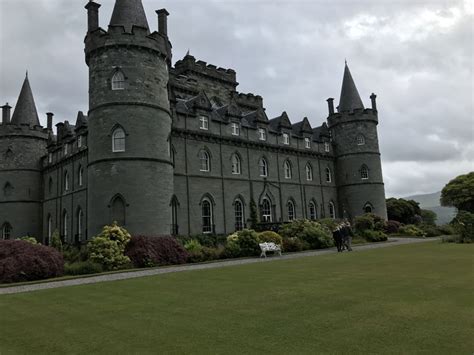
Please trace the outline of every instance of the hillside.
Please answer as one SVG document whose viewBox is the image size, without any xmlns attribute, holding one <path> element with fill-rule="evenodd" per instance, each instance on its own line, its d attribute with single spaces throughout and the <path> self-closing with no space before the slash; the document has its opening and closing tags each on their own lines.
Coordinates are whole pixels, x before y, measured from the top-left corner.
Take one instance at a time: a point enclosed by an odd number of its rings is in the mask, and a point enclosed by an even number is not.
<svg viewBox="0 0 474 355">
<path fill-rule="evenodd" d="M 456 214 L 456 209 L 451 207 L 444 207 L 440 205 L 440 201 L 441 191 L 435 193 L 416 195 L 412 196 L 404 197 L 404 199 L 409 200 L 413 200 L 419 203 L 421 208 L 424 209 L 430 210 L 436 213 L 438 217 L 436 223 L 439 225 L 443 224 L 448 223 L 453 219 Z"/>
</svg>

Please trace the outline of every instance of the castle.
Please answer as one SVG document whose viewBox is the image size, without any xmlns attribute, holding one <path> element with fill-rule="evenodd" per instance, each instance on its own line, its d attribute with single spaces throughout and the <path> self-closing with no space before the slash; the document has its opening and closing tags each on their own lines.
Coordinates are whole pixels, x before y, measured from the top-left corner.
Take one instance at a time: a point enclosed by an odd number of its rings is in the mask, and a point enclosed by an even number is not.
<svg viewBox="0 0 474 355">
<path fill-rule="evenodd" d="M 89 68 L 89 109 L 86 115 L 79 111 L 74 125 L 67 121 L 56 124 L 57 132 L 53 133 L 53 113 L 47 113 L 47 128 L 40 125 L 28 77 L 24 81 L 13 115 L 8 104 L 4 105 L 0 130 L 0 224 L 2 239 L 31 235 L 48 245 L 54 230 L 59 230 L 63 240 L 69 243 L 83 242 L 97 234 L 104 225 L 116 221 L 135 235 L 161 235 L 226 234 L 249 226 L 251 211 L 256 211 L 260 222 L 282 222 L 300 218 L 353 218 L 366 212 L 371 212 L 386 218 L 385 196 L 377 132 L 378 119 L 375 94 L 371 95 L 371 107 L 365 109 L 346 63 L 339 105 L 335 110 L 332 98 L 328 99 L 328 121 L 313 129 L 307 118 L 293 124 L 286 113 L 271 119 L 267 117 L 261 96 L 237 92 L 236 72 L 199 61 L 189 54 L 172 65 L 172 49 L 167 30 L 168 11 L 157 10 L 158 30 L 151 33 L 141 0 L 117 0 L 107 31 L 99 26 L 99 4 L 91 0 L 87 3 L 88 27 L 85 43 L 85 61 Z"/>
</svg>

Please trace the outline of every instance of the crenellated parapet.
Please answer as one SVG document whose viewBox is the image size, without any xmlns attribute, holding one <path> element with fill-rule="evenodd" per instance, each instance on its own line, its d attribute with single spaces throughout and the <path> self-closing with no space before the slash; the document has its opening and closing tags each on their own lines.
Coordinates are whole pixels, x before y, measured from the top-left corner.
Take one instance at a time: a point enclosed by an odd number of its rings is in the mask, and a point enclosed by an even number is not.
<svg viewBox="0 0 474 355">
<path fill-rule="evenodd" d="M 350 112 L 334 113 L 329 115 L 327 119 L 329 128 L 333 128 L 341 124 L 347 123 L 351 123 L 359 121 L 369 121 L 378 124 L 378 114 L 376 110 L 372 109 L 356 109 Z"/>
<path fill-rule="evenodd" d="M 196 61 L 195 57 L 190 55 L 186 55 L 183 59 L 176 62 L 175 65 L 175 71 L 177 76 L 181 75 L 185 75 L 189 73 L 193 73 L 199 76 L 206 77 L 215 80 L 237 87 L 238 84 L 236 80 L 236 72 L 232 69 L 225 69 L 205 62 L 200 60 Z"/>
<path fill-rule="evenodd" d="M 48 133 L 47 129 L 46 129 L 41 126 L 31 126 L 28 124 L 24 124 L 18 125 L 9 123 L 7 124 L 0 124 L 0 137 L 28 137 L 41 139 L 48 140 Z"/>
</svg>

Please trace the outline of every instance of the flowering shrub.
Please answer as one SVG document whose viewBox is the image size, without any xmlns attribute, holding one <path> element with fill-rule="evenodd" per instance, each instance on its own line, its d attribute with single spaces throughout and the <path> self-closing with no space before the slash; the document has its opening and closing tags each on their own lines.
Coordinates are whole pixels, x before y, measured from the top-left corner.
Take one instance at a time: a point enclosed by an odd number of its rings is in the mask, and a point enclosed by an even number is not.
<svg viewBox="0 0 474 355">
<path fill-rule="evenodd" d="M 132 262 L 135 267 L 150 267 L 168 265 L 181 264 L 186 263 L 189 257 L 189 253 L 184 248 L 174 237 L 158 237 L 134 236 L 127 245 L 125 250 L 125 254 Z"/>
<path fill-rule="evenodd" d="M 25 241 L 17 240 L 0 240 L 0 283 L 18 282 L 38 280 L 61 276 L 64 271 L 64 261 L 61 253 L 52 248 L 40 245 L 35 245 Z"/>
<path fill-rule="evenodd" d="M 229 258 L 233 258 L 241 256 L 254 256 L 259 255 L 260 252 L 258 234 L 254 230 L 248 229 L 243 230 L 239 231 L 232 234 L 227 237 L 227 243 L 226 243 L 224 255 Z"/>
<path fill-rule="evenodd" d="M 361 233 L 366 230 L 374 230 L 375 226 L 375 224 L 374 220 L 371 215 L 367 214 L 361 216 L 359 216 L 355 218 L 354 222 L 354 226 L 357 233 Z"/>
<path fill-rule="evenodd" d="M 265 231 L 258 234 L 258 239 L 259 243 L 270 242 L 272 242 L 278 245 L 282 245 L 283 241 L 282 237 L 277 233 L 272 231 Z"/>
<path fill-rule="evenodd" d="M 131 237 L 129 233 L 123 228 L 114 223 L 113 225 L 109 226 L 108 225 L 104 226 L 102 232 L 91 240 L 88 244 L 89 260 L 95 263 L 101 264 L 105 270 L 116 270 L 122 268 L 131 262 L 128 257 L 124 255 L 125 247 L 129 242 Z"/>
<path fill-rule="evenodd" d="M 295 237 L 290 237 L 288 238 L 283 238 L 283 242 L 282 246 L 284 251 L 289 252 L 296 252 L 309 249 L 309 247 L 308 243 L 301 241 L 299 238 Z"/>
<path fill-rule="evenodd" d="M 280 230 L 280 234 L 285 238 L 292 238 L 297 237 L 302 241 L 307 243 L 310 249 L 314 249 L 327 248 L 333 246 L 332 236 L 327 227 L 322 225 L 317 222 L 306 220 L 296 220 L 284 225 Z M 304 249 L 304 244 L 302 246 Z"/>
<path fill-rule="evenodd" d="M 393 220 L 389 220 L 385 225 L 385 229 L 384 227 L 385 232 L 389 234 L 393 234 L 398 233 L 401 226 L 401 223 L 397 221 Z"/>
<path fill-rule="evenodd" d="M 23 237 L 17 238 L 17 240 L 20 240 L 28 242 L 35 245 L 38 244 L 39 244 L 36 239 L 36 238 L 28 236 Z"/>
<path fill-rule="evenodd" d="M 414 225 L 407 225 L 405 226 L 401 226 L 399 230 L 399 234 L 407 236 L 413 236 L 424 237 L 425 235 L 425 233 L 419 228 Z"/>
<path fill-rule="evenodd" d="M 361 236 L 369 242 L 376 242 L 387 241 L 388 239 L 386 235 L 383 232 L 379 231 L 369 230 L 365 230 L 361 232 Z"/>
</svg>

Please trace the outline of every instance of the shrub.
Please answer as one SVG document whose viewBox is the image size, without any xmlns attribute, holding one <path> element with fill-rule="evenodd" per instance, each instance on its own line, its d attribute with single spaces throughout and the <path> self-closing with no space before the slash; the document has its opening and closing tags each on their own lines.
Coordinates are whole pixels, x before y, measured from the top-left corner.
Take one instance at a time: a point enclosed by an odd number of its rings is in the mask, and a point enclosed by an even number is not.
<svg viewBox="0 0 474 355">
<path fill-rule="evenodd" d="M 89 259 L 93 262 L 101 264 L 105 270 L 116 270 L 122 268 L 131 262 L 128 257 L 124 255 L 125 248 L 131 238 L 129 233 L 124 228 L 119 226 L 114 222 L 111 226 L 107 225 L 103 227 L 102 233 L 93 238 L 88 244 Z"/>
<path fill-rule="evenodd" d="M 317 221 L 320 224 L 328 229 L 328 231 L 332 233 L 332 232 L 336 227 L 339 223 L 339 221 L 335 219 L 329 218 L 325 218 Z"/>
<path fill-rule="evenodd" d="M 407 225 L 405 226 L 401 226 L 399 230 L 399 234 L 407 236 L 425 237 L 425 234 L 421 229 L 414 225 Z"/>
<path fill-rule="evenodd" d="M 103 268 L 101 264 L 95 263 L 91 261 L 79 261 L 68 264 L 70 263 L 66 263 L 64 267 L 64 271 L 66 275 L 81 275 L 101 273 L 103 270 Z"/>
<path fill-rule="evenodd" d="M 272 231 L 265 231 L 258 234 L 258 239 L 259 243 L 270 242 L 272 242 L 278 245 L 282 245 L 283 240 L 281 236 L 277 233 Z"/>
<path fill-rule="evenodd" d="M 461 243 L 462 241 L 461 237 L 458 235 L 446 235 L 442 237 L 442 242 L 445 243 Z"/>
<path fill-rule="evenodd" d="M 378 242 L 385 241 L 388 239 L 386 235 L 383 232 L 379 231 L 369 230 L 365 230 L 361 232 L 361 236 L 369 242 Z"/>
<path fill-rule="evenodd" d="M 189 257 L 189 253 L 184 248 L 174 237 L 158 237 L 134 236 L 127 245 L 125 251 L 125 255 L 129 257 L 135 267 L 149 267 L 180 264 L 186 263 Z"/>
<path fill-rule="evenodd" d="M 51 239 L 51 247 L 55 249 L 60 252 L 62 252 L 62 243 L 59 232 L 57 229 L 53 232 Z"/>
<path fill-rule="evenodd" d="M 465 243 L 469 243 L 474 242 L 474 214 L 466 211 L 459 211 L 455 219 L 455 230 L 459 233 L 461 238 L 461 242 Z"/>
<path fill-rule="evenodd" d="M 296 220 L 284 225 L 280 230 L 280 234 L 285 238 L 289 238 L 296 237 L 308 244 L 310 249 L 314 249 L 325 248 L 333 246 L 332 236 L 328 229 L 324 226 L 319 223 L 313 221 L 305 220 Z"/>
<path fill-rule="evenodd" d="M 441 234 L 444 235 L 452 235 L 456 233 L 455 229 L 453 226 L 448 224 L 444 224 L 437 227 Z"/>
<path fill-rule="evenodd" d="M 203 235 L 183 236 L 179 236 L 173 237 L 176 239 L 184 245 L 185 244 L 191 240 L 195 240 L 199 242 L 202 246 L 211 247 L 217 247 L 220 245 L 225 245 L 226 241 L 226 236 L 222 235 L 202 234 Z"/>
<path fill-rule="evenodd" d="M 282 246 L 284 251 L 289 252 L 296 252 L 309 249 L 309 245 L 298 238 L 296 237 L 291 237 L 289 238 L 283 238 L 283 244 Z"/>
<path fill-rule="evenodd" d="M 237 232 L 238 239 L 236 241 L 239 246 L 241 250 L 241 256 L 255 256 L 260 254 L 260 250 L 257 233 L 253 230 L 245 229 L 244 230 Z"/>
<path fill-rule="evenodd" d="M 442 233 L 435 225 L 427 224 L 421 224 L 417 227 L 420 229 L 424 232 L 426 237 L 430 238 L 433 237 L 437 237 L 442 235 Z"/>
<path fill-rule="evenodd" d="M 224 257 L 224 250 L 225 250 L 224 246 L 219 246 L 215 248 L 209 247 L 203 247 L 201 254 L 202 254 L 202 261 L 209 261 L 221 259 Z"/>
<path fill-rule="evenodd" d="M 236 258 L 241 256 L 241 249 L 237 241 L 231 240 L 229 240 L 226 245 L 225 247 L 224 254 L 226 258 Z"/>
<path fill-rule="evenodd" d="M 375 224 L 374 220 L 370 214 L 364 214 L 366 215 L 359 216 L 355 218 L 354 223 L 354 227 L 357 233 L 361 233 L 367 230 L 374 230 L 375 226 Z"/>
<path fill-rule="evenodd" d="M 89 255 L 88 252 L 87 245 L 81 246 L 65 245 L 62 252 L 65 262 L 70 264 L 74 263 L 88 260 Z"/>
<path fill-rule="evenodd" d="M 398 233 L 401 226 L 401 223 L 397 221 L 393 220 L 390 220 L 386 222 L 385 227 L 385 232 L 389 234 L 393 234 Z"/>
<path fill-rule="evenodd" d="M 26 237 L 20 237 L 16 239 L 19 240 L 25 241 L 32 244 L 36 245 L 37 244 L 41 244 L 37 242 L 36 238 L 28 236 L 24 236 Z"/>
<path fill-rule="evenodd" d="M 61 254 L 57 250 L 39 244 L 35 245 L 25 241 L 17 240 L 0 240 L 0 283 L 32 281 L 56 277 L 63 275 L 64 269 L 64 260 Z"/>
</svg>

